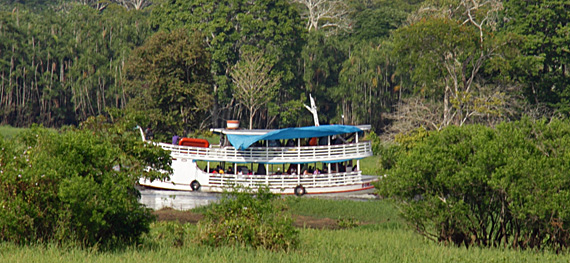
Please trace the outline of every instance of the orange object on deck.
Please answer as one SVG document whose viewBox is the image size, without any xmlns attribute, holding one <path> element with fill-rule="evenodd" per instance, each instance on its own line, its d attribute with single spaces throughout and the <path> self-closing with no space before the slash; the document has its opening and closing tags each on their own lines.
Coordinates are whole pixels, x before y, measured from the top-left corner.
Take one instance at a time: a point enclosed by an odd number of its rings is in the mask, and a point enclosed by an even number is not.
<svg viewBox="0 0 570 263">
<path fill-rule="evenodd" d="M 317 146 L 318 144 L 318 138 L 314 137 L 312 138 L 311 138 L 309 142 L 309 146 Z"/>
<path fill-rule="evenodd" d="M 199 147 L 207 148 L 209 147 L 209 143 L 208 141 L 204 139 L 188 138 L 182 138 L 179 142 L 178 144 L 182 146 L 186 146 Z"/>
</svg>

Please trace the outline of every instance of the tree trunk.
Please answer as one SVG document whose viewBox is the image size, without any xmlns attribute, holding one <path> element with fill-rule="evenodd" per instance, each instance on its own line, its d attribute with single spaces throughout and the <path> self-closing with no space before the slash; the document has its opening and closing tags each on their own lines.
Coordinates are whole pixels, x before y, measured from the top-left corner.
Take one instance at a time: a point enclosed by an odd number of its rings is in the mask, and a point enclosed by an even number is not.
<svg viewBox="0 0 570 263">
<path fill-rule="evenodd" d="M 450 117 L 450 112 L 451 110 L 449 106 L 449 95 L 451 91 L 450 87 L 446 84 L 445 88 L 444 97 L 444 114 L 443 123 L 442 127 L 439 127 L 439 129 L 448 125 L 450 121 L 449 119 Z"/>
</svg>

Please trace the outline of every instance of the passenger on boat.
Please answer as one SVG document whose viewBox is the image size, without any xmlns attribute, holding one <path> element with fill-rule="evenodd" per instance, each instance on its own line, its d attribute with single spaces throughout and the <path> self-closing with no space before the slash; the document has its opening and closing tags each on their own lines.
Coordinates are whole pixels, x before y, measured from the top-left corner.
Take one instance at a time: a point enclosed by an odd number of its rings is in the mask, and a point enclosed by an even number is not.
<svg viewBox="0 0 570 263">
<path fill-rule="evenodd" d="M 271 147 L 280 147 L 282 146 L 280 140 L 269 140 L 268 142 L 268 146 Z"/>
<path fill-rule="evenodd" d="M 294 174 L 292 173 L 297 171 L 296 170 L 297 165 L 295 164 L 290 164 L 288 169 L 287 170 L 287 174 Z"/>
<path fill-rule="evenodd" d="M 346 168 L 343 163 L 339 163 L 338 166 L 338 171 L 341 172 L 346 172 Z"/>
<path fill-rule="evenodd" d="M 264 175 L 268 174 L 266 172 L 265 165 L 261 164 L 259 164 L 258 167 L 257 174 L 260 175 Z"/>
<path fill-rule="evenodd" d="M 151 140 L 154 138 L 154 135 L 152 130 L 150 126 L 148 126 L 145 131 L 146 137 L 146 139 Z"/>
<path fill-rule="evenodd" d="M 174 135 L 172 138 L 172 144 L 174 145 L 178 145 L 179 136 L 178 135 Z"/>
<path fill-rule="evenodd" d="M 233 170 L 232 166 L 228 166 L 227 170 L 227 174 L 233 174 L 234 173 Z"/>
<path fill-rule="evenodd" d="M 277 169 L 276 175 L 282 175 L 282 173 L 279 167 Z"/>
</svg>

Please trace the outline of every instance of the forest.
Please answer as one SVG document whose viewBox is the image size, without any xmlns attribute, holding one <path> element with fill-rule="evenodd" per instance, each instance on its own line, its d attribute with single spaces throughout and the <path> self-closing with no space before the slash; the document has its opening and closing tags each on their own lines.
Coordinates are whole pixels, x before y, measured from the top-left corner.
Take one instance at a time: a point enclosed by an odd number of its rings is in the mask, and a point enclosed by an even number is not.
<svg viewBox="0 0 570 263">
<path fill-rule="evenodd" d="M 242 127 L 271 128 L 312 125 L 312 117 L 302 104 L 309 104 L 309 94 L 316 99 L 321 123 L 371 124 L 378 134 L 391 135 L 422 127 L 428 130 L 440 130 L 449 125 L 479 124 L 493 126 L 502 121 L 518 120 L 523 116 L 535 117 L 568 116 L 570 93 L 567 64 L 570 60 L 569 2 L 549 0 L 519 1 L 484 0 L 262 0 L 256 1 L 234 0 L 209 1 L 201 0 L 59 0 L 9 0 L 0 7 L 0 124 L 22 127 L 39 124 L 49 127 L 78 124 L 91 116 L 128 117 L 156 129 L 158 133 L 181 134 L 224 125 L 227 119 L 242 120 Z"/>
<path fill-rule="evenodd" d="M 141 262 L 135 252 L 164 261 L 164 254 L 180 258 L 210 256 L 220 258 L 220 253 L 201 245 L 220 247 L 241 243 L 226 256 L 243 262 L 243 254 L 267 260 L 316 261 L 378 261 L 378 255 L 391 255 L 383 261 L 531 261 L 566 261 L 570 241 L 570 180 L 568 176 L 570 153 L 570 90 L 567 64 L 570 60 L 570 0 L 218 0 L 4 0 L 0 6 L 0 127 L 25 127 L 20 135 L 0 140 L 0 241 L 0 253 L 22 261 L 36 255 L 59 259 L 82 253 L 56 247 L 29 253 L 24 246 L 43 242 L 94 248 L 70 262 L 85 261 L 82 257 L 109 256 L 97 250 L 128 249 L 115 255 Z M 278 128 L 313 125 L 312 115 L 304 107 L 315 97 L 321 124 L 371 124 L 374 131 L 367 135 L 377 156 L 371 165 L 380 179 L 376 185 L 378 202 L 331 202 L 338 224 L 355 230 L 339 231 L 295 229 L 285 207 L 301 208 L 305 202 L 318 212 L 323 206 L 319 199 L 282 199 L 266 194 L 231 196 L 220 205 L 206 207 L 206 220 L 194 225 L 164 222 L 155 224 L 151 211 L 138 202 L 140 192 L 134 187 L 140 176 L 164 180 L 171 164 L 168 153 L 133 136 L 135 125 L 153 128 L 157 141 L 223 126 L 227 120 L 240 120 L 242 128 Z M 403 228 L 404 222 L 423 237 L 412 235 Z M 244 211 L 240 220 L 228 207 Z M 427 240 L 458 247 L 436 246 Z M 361 212 L 371 215 L 345 218 Z M 266 254 L 259 247 L 280 253 Z M 215 221 L 226 217 L 228 224 Z"/>
</svg>

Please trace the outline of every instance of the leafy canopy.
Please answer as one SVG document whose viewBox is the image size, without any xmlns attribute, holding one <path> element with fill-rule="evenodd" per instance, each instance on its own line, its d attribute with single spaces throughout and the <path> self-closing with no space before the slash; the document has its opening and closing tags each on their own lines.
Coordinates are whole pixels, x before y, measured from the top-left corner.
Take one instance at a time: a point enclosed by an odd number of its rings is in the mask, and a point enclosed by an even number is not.
<svg viewBox="0 0 570 263">
<path fill-rule="evenodd" d="M 180 29 L 170 32 L 160 32 L 155 34 L 142 46 L 134 50 L 126 66 L 127 81 L 126 85 L 131 99 L 128 105 L 129 109 L 147 116 L 149 122 L 153 127 L 160 140 L 173 134 L 186 134 L 193 128 L 199 128 L 207 111 L 212 104 L 212 79 L 210 71 L 210 54 L 205 48 L 200 34 L 196 33 L 192 35 L 188 34 L 186 30 Z"/>
<path fill-rule="evenodd" d="M 137 242 L 142 233 L 149 231 L 149 225 L 153 218 L 149 210 L 138 202 L 139 193 L 135 186 L 140 176 L 152 178 L 164 178 L 165 174 L 145 170 L 149 166 L 169 171 L 170 156 L 164 151 L 143 143 L 130 129 L 126 129 L 120 125 L 112 127 L 101 119 L 93 119 L 88 120 L 80 129 L 66 128 L 58 132 L 39 127 L 20 133 L 15 141 L 0 140 L 0 208 L 0 240 L 24 244 L 39 242 L 71 243 L 83 246 L 98 246 L 104 248 L 112 248 Z"/>
<path fill-rule="evenodd" d="M 549 248 L 557 250 L 567 249 L 570 244 L 570 215 L 568 208 L 570 201 L 569 154 L 567 150 L 570 145 L 570 122 L 566 120 L 534 121 L 527 118 L 517 122 L 503 123 L 494 129 L 478 125 L 469 125 L 461 127 L 451 126 L 443 130 L 416 137 L 417 141 L 407 143 L 396 156 L 396 162 L 380 182 L 380 194 L 399 200 L 404 216 L 417 231 L 434 240 L 449 243 L 485 246 L 507 246 L 517 248 Z"/>
</svg>

